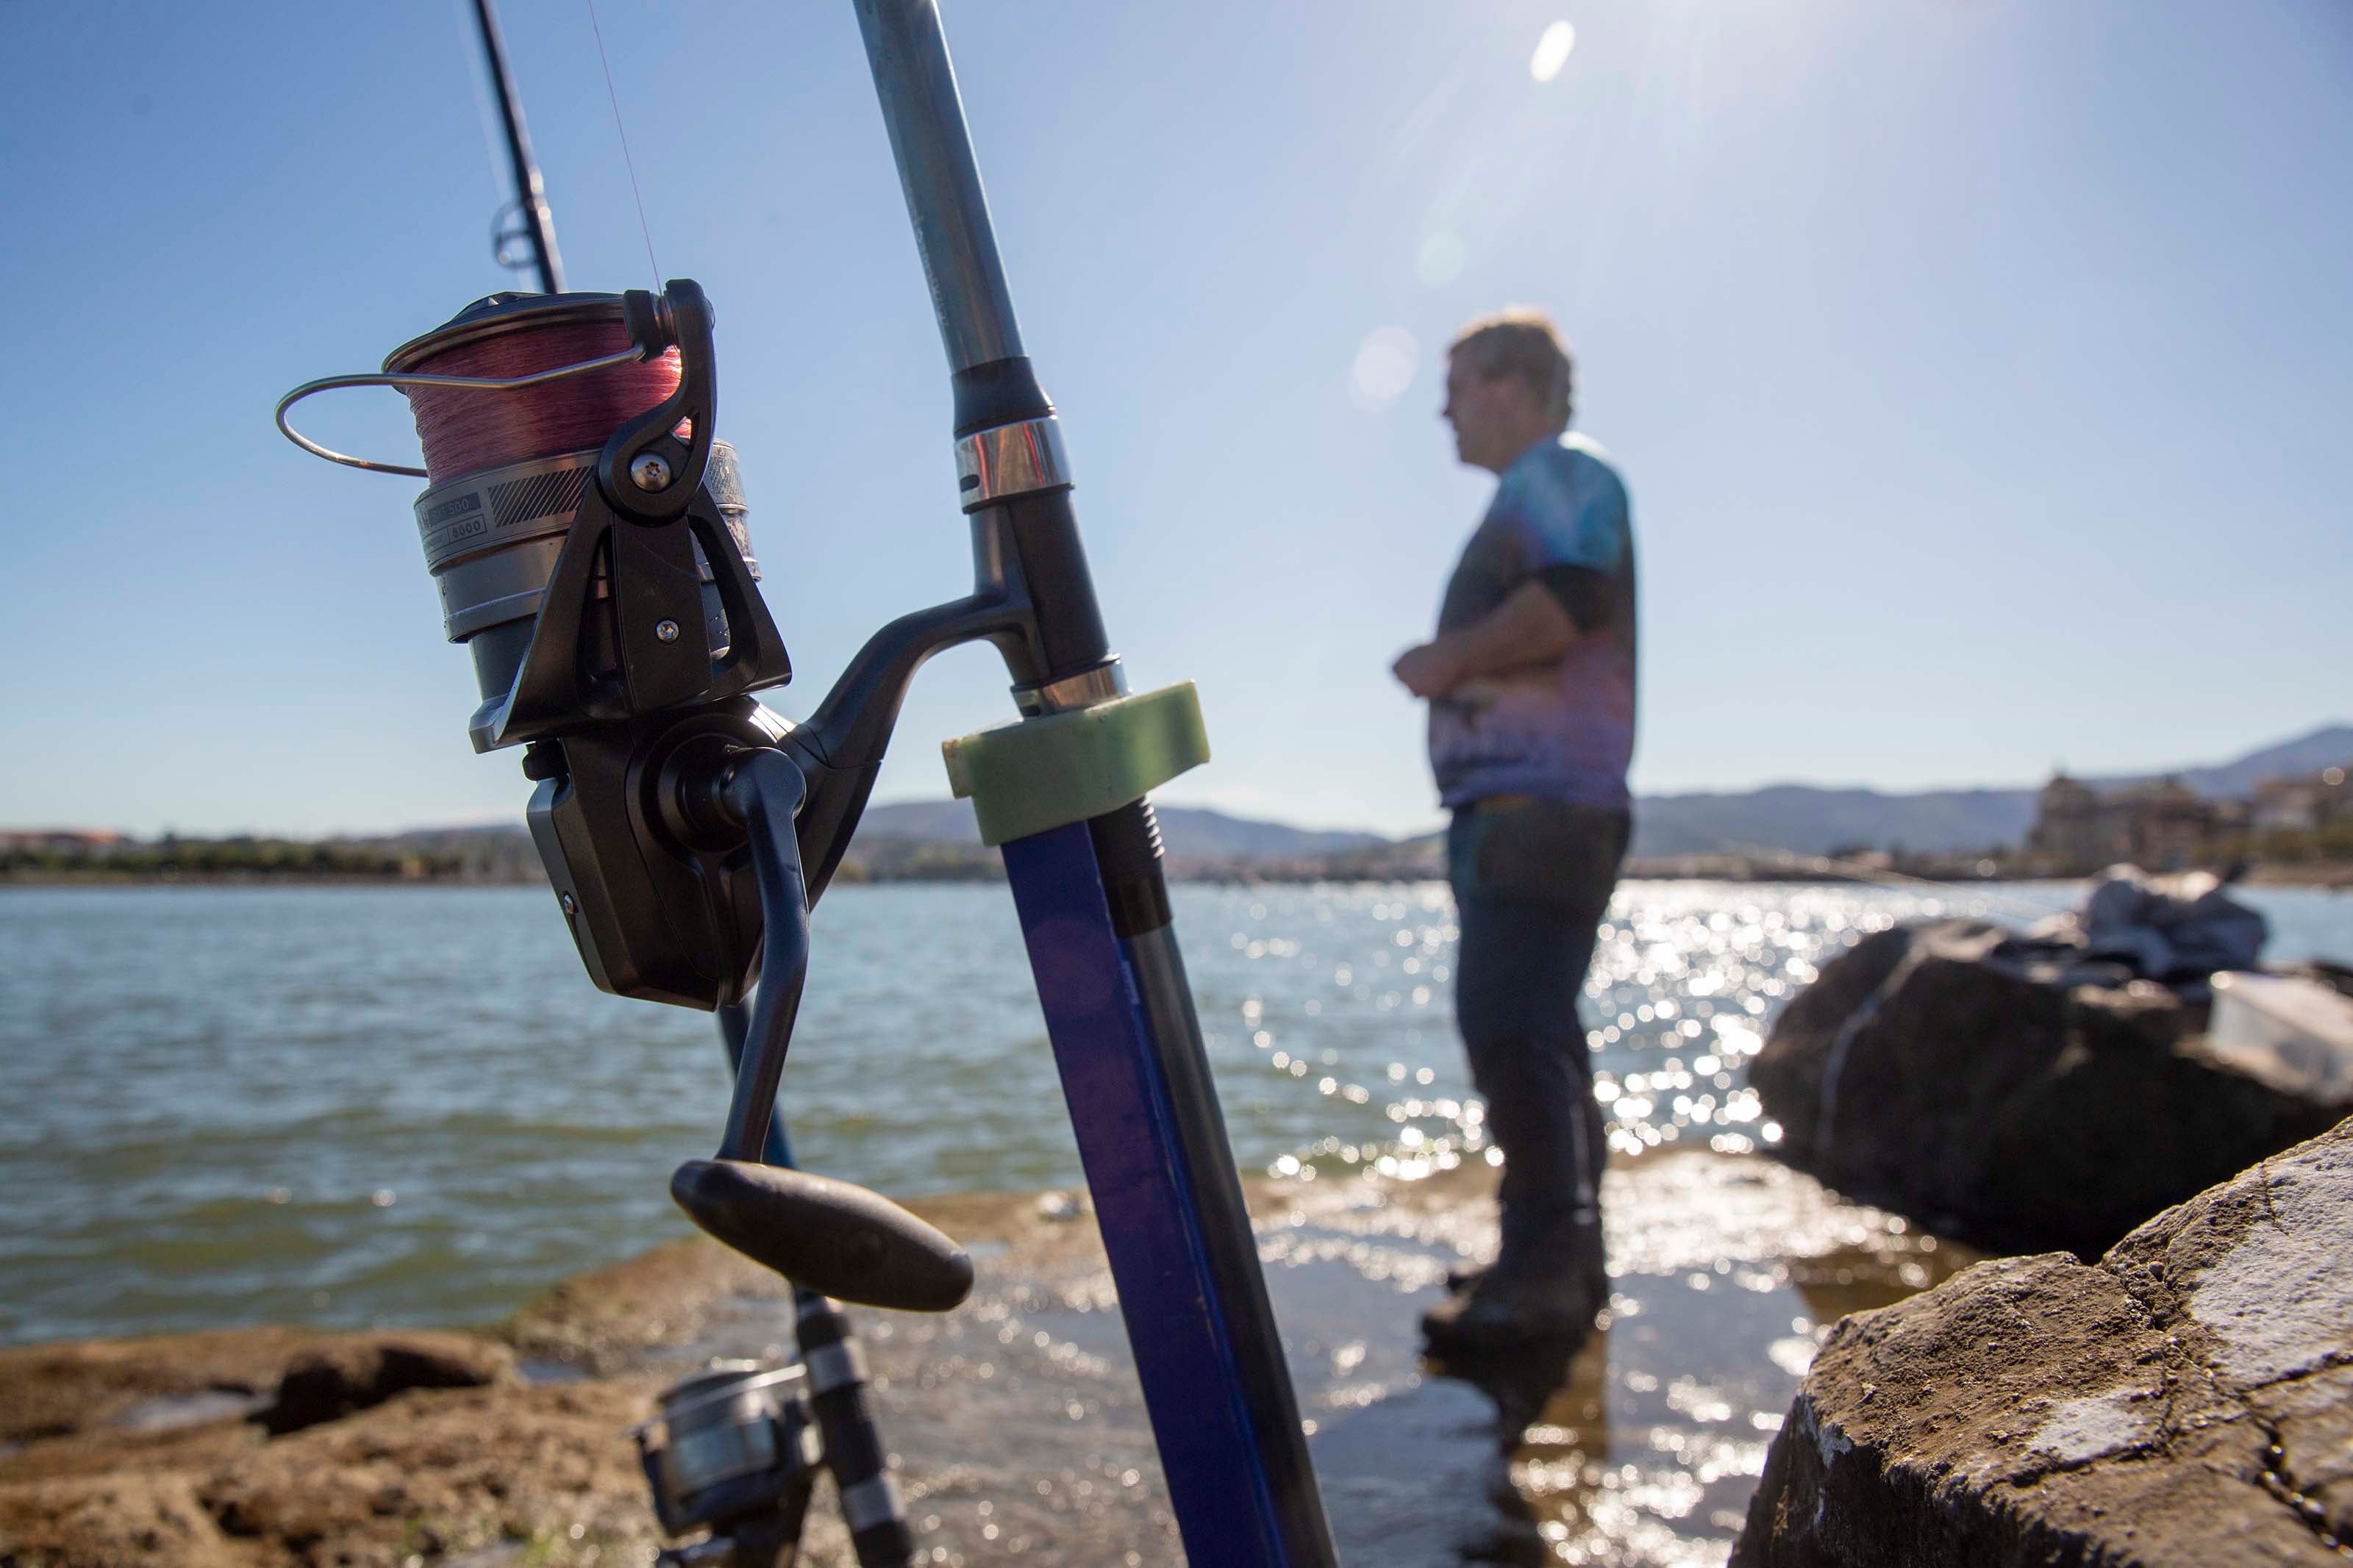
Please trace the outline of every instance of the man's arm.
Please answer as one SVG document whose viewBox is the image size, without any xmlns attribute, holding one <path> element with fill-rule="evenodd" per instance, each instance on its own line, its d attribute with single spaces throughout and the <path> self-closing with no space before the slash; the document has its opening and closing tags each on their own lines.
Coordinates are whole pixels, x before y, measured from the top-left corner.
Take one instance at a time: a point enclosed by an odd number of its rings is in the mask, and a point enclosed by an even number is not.
<svg viewBox="0 0 2353 1568">
<path fill-rule="evenodd" d="M 1418 697 L 1435 700 L 1447 696 L 1468 679 L 1555 661 L 1587 632 L 1565 603 L 1563 592 L 1541 577 L 1525 583 L 1485 617 L 1405 652 L 1393 666 L 1393 674 Z"/>
</svg>

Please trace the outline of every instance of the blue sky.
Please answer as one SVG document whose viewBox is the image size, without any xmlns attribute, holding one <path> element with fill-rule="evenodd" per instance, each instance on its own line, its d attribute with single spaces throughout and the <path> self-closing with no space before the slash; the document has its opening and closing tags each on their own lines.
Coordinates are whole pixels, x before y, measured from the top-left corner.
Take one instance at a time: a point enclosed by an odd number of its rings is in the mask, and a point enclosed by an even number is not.
<svg viewBox="0 0 2353 1568">
<path fill-rule="evenodd" d="M 1219 759 L 1166 796 L 1305 823 L 1401 830 L 1436 820 L 1415 708 L 1385 670 L 1420 635 L 1490 481 L 1455 468 L 1435 413 L 1440 351 L 1464 318 L 1509 301 L 1554 310 L 1580 356 L 1579 425 L 1621 458 L 1636 501 L 1645 652 L 1639 789 L 1732 788 L 1788 778 L 1912 787 L 2216 758 L 2345 714 L 2353 226 L 2353 6 L 1985 0 L 1879 5 L 1709 0 L 1121 5 L 1041 1 L 949 5 L 947 26 L 1029 346 L 1064 413 L 1106 616 L 1137 685 L 1198 679 Z M 487 258 L 490 216 L 502 197 L 459 0 L 393 5 L 195 7 L 0 5 L 0 45 L 20 68 L 0 110 L 0 258 L 16 353 L 1 400 L 17 497 L 0 571 L 0 823 L 318 832 L 517 816 L 527 791 L 511 756 L 470 752 L 469 660 L 444 642 L 407 509 L 414 487 L 305 458 L 270 429 L 275 395 L 304 378 L 358 368 L 508 279 Z M 660 266 L 703 282 L 719 307 L 723 432 L 740 447 L 767 591 L 802 677 L 772 701 L 800 714 L 875 624 L 965 586 L 942 360 L 849 6 L 599 5 Z M 641 287 L 649 269 L 581 0 L 505 0 L 505 26 L 575 288 Z M 905 712 L 882 798 L 944 794 L 937 742 L 1011 716 L 994 656 L 973 650 L 928 668 Z M 310 418 L 331 445 L 414 451 L 397 397 L 359 393 Z M 1539 83 L 1530 56 L 1555 20 L 1577 29 L 1566 68 Z"/>
</svg>

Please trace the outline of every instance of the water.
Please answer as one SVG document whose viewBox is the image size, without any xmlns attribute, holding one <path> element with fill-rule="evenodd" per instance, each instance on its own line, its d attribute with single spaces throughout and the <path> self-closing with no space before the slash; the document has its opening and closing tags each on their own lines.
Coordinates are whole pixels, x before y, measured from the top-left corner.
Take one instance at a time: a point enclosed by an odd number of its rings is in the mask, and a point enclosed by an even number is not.
<svg viewBox="0 0 2353 1568">
<path fill-rule="evenodd" d="M 1282 1184 L 1260 1204 L 1259 1250 L 1340 1561 L 1353 1568 L 1430 1568 L 1436 1563 L 1609 1563 L 1615 1568 L 1722 1568 L 1798 1383 L 1833 1320 L 1930 1287 L 1973 1256 L 1886 1215 L 1841 1202 L 1799 1173 L 1765 1162 L 1669 1154 L 1620 1164 L 1607 1177 L 1612 1275 L 1609 1321 L 1580 1345 L 1444 1363 L 1423 1357 L 1412 1322 L 1441 1297 L 1444 1270 L 1494 1246 L 1493 1209 L 1473 1172 L 1414 1183 L 1330 1180 Z M 1084 1224 L 1023 1226 L 1014 1221 L 1009 1247 L 984 1258 L 973 1298 L 951 1314 L 857 1314 L 872 1386 L 926 1560 L 950 1568 L 1008 1561 L 1075 1567 L 1180 1561 L 1173 1513 L 1107 1268 Z M 690 1343 L 660 1346 L 648 1361 L 673 1378 L 712 1354 L 775 1359 L 792 1338 L 790 1301 L 768 1292 L 728 1298 L 702 1320 Z"/>
<path fill-rule="evenodd" d="M 557 1279 L 686 1232 L 666 1193 L 671 1167 L 714 1146 L 728 1088 L 710 1018 L 604 996 L 588 984 L 543 890 L 183 889 L 0 891 L 0 1055 L 11 1090 L 0 1163 L 0 1342 L 277 1321 L 326 1324 L 460 1323 L 499 1317 Z M 1369 1164 L 1406 1177 L 1491 1157 L 1451 1021 L 1451 906 L 1442 885 L 1176 889 L 1178 921 L 1232 1137 L 1244 1166 L 1334 1175 Z M 839 889 L 818 910 L 812 974 L 785 1090 L 799 1153 L 809 1166 L 899 1194 L 1075 1184 L 1078 1163 L 1008 899 L 999 887 Z M 1971 912 L 2009 919 L 2068 901 L 2069 888 L 1927 890 L 1632 882 L 1619 893 L 1587 997 L 1615 1143 L 1750 1148 L 1774 1132 L 1743 1087 L 1743 1068 L 1778 1005 L 1860 931 L 1914 916 Z M 2353 952 L 2353 898 L 2305 890 L 2260 890 L 2280 959 Z"/>
</svg>

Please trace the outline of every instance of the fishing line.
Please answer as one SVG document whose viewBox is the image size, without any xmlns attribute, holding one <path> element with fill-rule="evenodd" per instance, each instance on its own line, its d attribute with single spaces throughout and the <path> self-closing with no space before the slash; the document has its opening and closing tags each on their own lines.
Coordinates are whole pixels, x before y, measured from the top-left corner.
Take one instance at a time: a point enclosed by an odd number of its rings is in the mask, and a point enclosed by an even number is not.
<svg viewBox="0 0 2353 1568">
<path fill-rule="evenodd" d="M 681 374 L 675 348 L 657 359 L 625 363 L 548 384 L 510 391 L 420 385 L 406 387 L 430 482 L 542 458 L 599 447 L 620 423 L 656 405 L 677 390 Z M 510 329 L 429 353 L 396 368 L 426 374 L 505 380 L 619 353 L 631 345 L 617 310 L 604 321 L 536 322 L 524 318 Z"/>
<path fill-rule="evenodd" d="M 617 92 L 597 16 L 595 0 L 586 0 L 610 100 L 617 132 L 646 247 L 654 290 L 660 290 L 662 279 L 652 244 L 640 189 L 636 175 Z"/>
</svg>

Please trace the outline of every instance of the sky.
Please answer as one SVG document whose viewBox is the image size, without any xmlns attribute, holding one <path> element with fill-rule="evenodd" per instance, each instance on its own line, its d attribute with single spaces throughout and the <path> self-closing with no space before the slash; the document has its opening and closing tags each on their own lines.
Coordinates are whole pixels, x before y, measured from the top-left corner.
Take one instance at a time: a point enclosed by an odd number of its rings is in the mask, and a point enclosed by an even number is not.
<svg viewBox="0 0 2353 1568">
<path fill-rule="evenodd" d="M 1641 563 L 1642 726 L 1633 783 L 1647 794 L 1803 781 L 1913 788 L 2213 760 L 2347 716 L 2353 218 L 2353 8 L 2335 0 L 2224 7 L 2171 0 L 1518 0 L 949 4 L 945 22 L 1028 348 L 1061 411 L 1105 618 L 1135 687 L 1198 681 L 1216 758 L 1161 797 L 1308 825 L 1412 831 L 1438 820 L 1415 703 L 1386 673 L 1430 629 L 1443 581 L 1493 483 L 1456 466 L 1437 411 L 1445 342 L 1466 319 L 1511 302 L 1554 311 L 1578 356 L 1578 426 L 1616 454 L 1630 487 Z M 269 410 L 298 381 L 359 369 L 512 279 L 487 244 L 504 189 L 463 0 L 211 7 L 0 4 L 0 48 L 19 65 L 0 110 L 0 265 L 15 353 L 0 402 L 16 500 L 0 546 L 0 824 L 308 834 L 519 818 L 529 790 L 512 754 L 470 752 L 471 664 L 445 641 L 409 512 L 414 483 L 319 463 L 276 435 Z M 597 3 L 647 224 L 642 232 L 584 0 L 503 0 L 508 40 L 574 288 L 618 289 L 692 276 L 718 307 L 721 432 L 739 447 L 765 589 L 800 675 L 768 701 L 797 718 L 876 625 L 970 583 L 951 457 L 946 372 L 849 5 Z M 938 742 L 1013 717 L 995 655 L 965 649 L 920 677 L 876 798 L 944 795 Z M 304 405 L 305 426 L 331 445 L 414 461 L 400 398 L 364 391 Z"/>
</svg>

